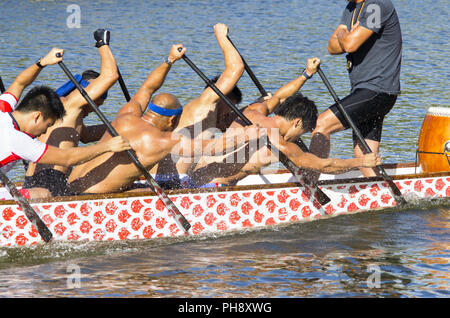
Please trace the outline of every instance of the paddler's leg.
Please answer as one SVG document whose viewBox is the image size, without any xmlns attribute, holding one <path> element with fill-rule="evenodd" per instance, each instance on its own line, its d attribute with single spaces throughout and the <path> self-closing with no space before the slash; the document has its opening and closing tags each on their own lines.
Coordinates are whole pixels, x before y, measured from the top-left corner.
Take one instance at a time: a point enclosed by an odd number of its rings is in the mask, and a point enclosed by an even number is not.
<svg viewBox="0 0 450 318">
<path fill-rule="evenodd" d="M 372 140 L 368 139 L 364 139 L 373 153 L 377 153 L 378 155 L 379 149 L 379 144 L 381 144 L 377 141 Z M 362 173 L 364 177 L 369 177 L 376 176 L 377 174 L 374 169 L 370 168 L 359 168 Z M 356 158 L 361 157 L 364 155 L 364 154 L 358 144 L 354 147 L 354 154 Z"/>
<path fill-rule="evenodd" d="M 332 111 L 329 109 L 319 115 L 316 126 L 312 133 L 312 137 L 310 147 L 310 151 L 316 155 L 321 158 L 328 158 L 330 151 L 330 138 L 331 134 L 344 130 L 345 128 L 340 121 Z"/>
<path fill-rule="evenodd" d="M 312 136 L 309 151 L 315 155 L 321 158 L 328 158 L 330 153 L 330 138 L 331 134 L 344 130 L 345 128 L 340 121 L 332 111 L 329 109 L 319 115 L 316 125 L 316 127 L 312 133 Z M 318 180 L 320 173 L 316 172 L 308 171 L 308 175 L 310 180 L 314 182 Z"/>
<path fill-rule="evenodd" d="M 321 158 L 328 158 L 330 151 L 330 135 L 336 132 L 348 129 L 350 127 L 345 118 L 341 113 L 336 104 L 331 106 L 318 117 L 316 128 L 312 133 L 312 137 L 310 147 L 310 152 Z M 356 89 L 354 92 L 343 98 L 340 102 L 348 115 L 355 123 L 359 129 L 361 129 L 360 124 L 367 121 L 367 117 L 371 115 L 373 105 L 373 100 L 377 97 L 378 93 L 367 89 Z M 312 177 L 312 181 L 318 180 L 320 174 L 316 173 Z"/>
<path fill-rule="evenodd" d="M 358 125 L 361 133 L 372 152 L 378 154 L 381 140 L 382 130 L 384 118 L 389 111 L 392 107 L 391 104 L 385 102 L 384 99 L 381 99 L 381 106 L 374 103 L 371 108 L 372 112 L 371 113 L 376 117 L 372 118 L 367 115 L 368 119 L 366 121 L 362 122 Z M 356 158 L 363 156 L 363 152 L 360 146 L 357 136 L 353 133 L 354 154 Z M 377 176 L 378 174 L 375 169 L 369 168 L 359 168 L 364 177 L 368 177 Z"/>
<path fill-rule="evenodd" d="M 44 188 L 39 188 L 35 187 L 37 188 L 24 189 L 22 190 L 28 191 L 29 197 L 31 199 L 48 199 L 53 197 L 49 190 Z"/>
</svg>

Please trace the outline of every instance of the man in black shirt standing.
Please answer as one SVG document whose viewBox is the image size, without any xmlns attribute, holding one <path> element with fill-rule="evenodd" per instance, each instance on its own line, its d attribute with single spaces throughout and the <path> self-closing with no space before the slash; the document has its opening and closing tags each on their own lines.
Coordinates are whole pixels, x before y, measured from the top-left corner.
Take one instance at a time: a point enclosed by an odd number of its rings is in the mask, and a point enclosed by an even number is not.
<svg viewBox="0 0 450 318">
<path fill-rule="evenodd" d="M 361 132 L 364 138 L 373 152 L 378 153 L 384 117 L 393 107 L 400 92 L 400 72 L 402 48 L 402 38 L 399 20 L 391 0 L 348 0 L 348 4 L 344 11 L 339 25 L 330 38 L 328 48 L 329 53 L 334 55 L 346 54 L 347 64 L 351 85 L 351 93 L 340 101 L 342 105 Z M 339 111 L 336 105 L 333 105 L 319 116 L 316 128 L 312 134 L 310 151 L 320 157 L 325 158 L 329 156 L 330 148 L 330 134 L 347 129 L 349 125 Z M 354 153 L 356 157 L 360 157 L 363 153 L 353 133 Z M 365 176 L 375 176 L 374 169 L 360 169 Z"/>
</svg>

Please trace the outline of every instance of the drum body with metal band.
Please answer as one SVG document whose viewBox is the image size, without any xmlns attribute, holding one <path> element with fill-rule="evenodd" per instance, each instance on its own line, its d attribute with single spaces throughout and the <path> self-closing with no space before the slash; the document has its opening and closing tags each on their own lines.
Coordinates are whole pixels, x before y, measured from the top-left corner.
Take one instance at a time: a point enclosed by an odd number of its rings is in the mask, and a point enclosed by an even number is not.
<svg viewBox="0 0 450 318">
<path fill-rule="evenodd" d="M 419 162 L 424 172 L 431 172 L 450 171 L 450 108 L 446 107 L 430 107 L 428 111 L 422 125 L 419 138 L 418 150 Z"/>
</svg>

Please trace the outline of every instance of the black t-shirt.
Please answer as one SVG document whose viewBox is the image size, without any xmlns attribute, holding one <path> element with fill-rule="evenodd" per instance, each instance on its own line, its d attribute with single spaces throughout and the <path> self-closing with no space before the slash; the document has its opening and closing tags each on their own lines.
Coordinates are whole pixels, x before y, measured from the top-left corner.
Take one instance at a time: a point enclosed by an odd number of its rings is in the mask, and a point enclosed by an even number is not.
<svg viewBox="0 0 450 318">
<path fill-rule="evenodd" d="M 359 48 L 355 53 L 349 54 L 352 61 L 352 67 L 349 73 L 352 88 L 352 92 L 358 88 L 366 88 L 378 92 L 393 94 L 400 94 L 400 75 L 402 48 L 402 38 L 400 24 L 395 8 L 390 0 L 366 0 L 358 20 L 361 26 L 371 30 L 375 33 L 364 43 Z M 341 24 L 345 25 L 351 31 L 352 17 L 355 24 L 363 2 L 357 4 L 350 2 L 344 11 L 341 20 Z"/>
</svg>

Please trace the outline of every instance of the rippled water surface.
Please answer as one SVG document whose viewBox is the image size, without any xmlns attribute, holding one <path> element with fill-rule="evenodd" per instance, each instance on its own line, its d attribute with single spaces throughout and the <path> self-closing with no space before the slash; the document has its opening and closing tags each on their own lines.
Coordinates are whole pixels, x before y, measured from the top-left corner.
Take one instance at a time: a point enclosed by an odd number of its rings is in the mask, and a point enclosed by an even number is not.
<svg viewBox="0 0 450 318">
<path fill-rule="evenodd" d="M 220 237 L 111 243 L 53 244 L 29 248 L 0 249 L 0 297 L 55 297 L 61 296 L 100 297 L 382 297 L 448 297 L 450 288 L 449 260 L 450 204 L 445 201 L 442 205 L 428 204 L 407 209 L 349 215 L 327 220 L 251 232 L 237 233 Z M 350 91 L 344 57 L 332 57 L 327 52 L 327 40 L 339 21 L 346 1 L 279 1 L 75 1 L 81 10 L 81 28 L 69 29 L 66 23 L 68 16 L 66 1 L 1 1 L 0 6 L 0 74 L 7 87 L 17 74 L 55 46 L 65 49 L 65 64 L 76 74 L 88 68 L 99 69 L 99 60 L 91 32 L 98 28 L 108 28 L 112 31 L 111 47 L 130 92 L 136 91 L 152 69 L 159 65 L 174 43 L 183 43 L 191 60 L 210 77 L 221 73 L 224 59 L 214 37 L 212 26 L 219 21 L 230 26 L 230 36 L 267 90 L 272 92 L 298 75 L 303 69 L 307 58 L 318 55 L 323 61 L 323 70 L 341 98 Z M 381 151 L 385 162 L 413 162 L 422 121 L 429 106 L 449 107 L 449 81 L 448 1 L 394 1 L 401 22 L 404 45 L 401 83 L 402 94 L 385 121 Z M 196 97 L 204 86 L 201 80 L 183 61 L 179 61 L 172 69 L 162 89 L 177 95 L 183 104 Z M 320 111 L 325 110 L 333 101 L 317 75 L 301 91 L 317 103 Z M 333 135 L 331 156 L 346 158 L 352 155 L 350 132 Z M 56 65 L 45 69 L 34 83 L 57 87 L 68 79 Z M 117 84 L 110 91 L 108 100 L 102 108 L 111 119 L 125 100 Z M 245 74 L 239 83 L 244 95 L 243 106 L 258 97 L 258 90 Z M 81 270 L 80 286 L 74 286 L 69 276 L 74 268 Z M 16 182 L 23 179 L 23 170 L 17 167 L 10 175 Z M 99 123 L 93 115 L 88 122 Z"/>
</svg>

